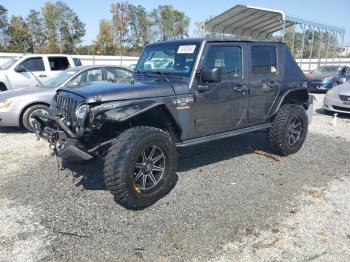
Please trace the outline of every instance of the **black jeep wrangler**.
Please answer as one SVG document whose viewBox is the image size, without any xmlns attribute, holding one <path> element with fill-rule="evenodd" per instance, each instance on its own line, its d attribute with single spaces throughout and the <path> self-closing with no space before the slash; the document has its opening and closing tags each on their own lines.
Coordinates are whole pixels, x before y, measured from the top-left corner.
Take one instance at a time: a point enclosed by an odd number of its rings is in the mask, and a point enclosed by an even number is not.
<svg viewBox="0 0 350 262">
<path fill-rule="evenodd" d="M 284 156 L 295 153 L 300 149 L 307 135 L 308 125 L 307 111 L 310 106 L 310 102 L 306 78 L 296 63 L 286 45 L 278 42 L 248 41 L 219 41 L 199 39 L 160 42 L 146 46 L 134 71 L 134 79 L 130 84 L 104 83 L 92 83 L 60 89 L 52 102 L 49 115 L 35 114 L 34 124 L 37 136 L 49 141 L 51 150 L 64 161 L 89 160 L 99 155 L 105 159 L 103 172 L 106 186 L 115 196 L 118 203 L 130 209 L 139 209 L 149 206 L 163 196 L 174 182 L 177 162 L 177 154 L 176 147 L 184 147 L 254 131 L 264 130 L 268 132 L 268 140 L 275 152 Z"/>
</svg>

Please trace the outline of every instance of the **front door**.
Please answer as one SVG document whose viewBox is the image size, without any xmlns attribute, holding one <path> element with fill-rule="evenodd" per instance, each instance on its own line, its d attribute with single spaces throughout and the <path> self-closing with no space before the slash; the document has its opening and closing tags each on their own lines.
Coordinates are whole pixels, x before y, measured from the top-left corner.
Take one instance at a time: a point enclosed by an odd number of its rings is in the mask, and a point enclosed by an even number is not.
<svg viewBox="0 0 350 262">
<path fill-rule="evenodd" d="M 43 58 L 41 57 L 31 57 L 18 64 L 26 68 L 29 71 L 23 72 L 16 72 L 15 70 L 11 70 L 8 74 L 8 76 L 11 82 L 13 88 L 29 88 L 37 86 L 40 86 L 39 81 L 44 81 L 45 77 L 43 78 L 42 76 L 46 76 L 45 66 L 44 65 Z"/>
<path fill-rule="evenodd" d="M 246 114 L 248 105 L 248 94 L 244 79 L 242 59 L 244 44 L 229 43 L 214 43 L 208 44 L 205 51 L 204 58 L 199 68 L 202 69 L 208 69 L 217 67 L 222 68 L 223 75 L 221 82 L 209 83 L 201 83 L 199 79 L 196 85 L 203 85 L 207 86 L 207 90 L 203 91 L 196 91 L 195 100 L 195 130 L 202 135 L 220 132 L 237 128 L 247 124 Z"/>
</svg>

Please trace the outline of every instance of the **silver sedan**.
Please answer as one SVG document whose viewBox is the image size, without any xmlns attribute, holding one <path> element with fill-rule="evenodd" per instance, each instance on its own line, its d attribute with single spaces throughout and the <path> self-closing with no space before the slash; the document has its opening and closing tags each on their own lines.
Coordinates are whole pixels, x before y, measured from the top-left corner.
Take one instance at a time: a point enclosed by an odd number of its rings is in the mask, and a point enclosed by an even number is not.
<svg viewBox="0 0 350 262">
<path fill-rule="evenodd" d="M 350 113 L 350 82 L 346 82 L 343 84 L 335 87 L 329 90 L 326 94 L 324 98 L 324 104 L 323 102 L 324 109 L 335 112 L 342 113 Z"/>
<path fill-rule="evenodd" d="M 103 66 L 97 65 L 95 66 L 84 66 L 68 69 L 62 72 L 52 79 L 40 85 L 40 87 L 29 89 L 25 88 L 8 91 L 0 92 L 0 126 L 8 126 L 23 127 L 32 132 L 33 131 L 31 115 L 35 112 L 47 113 L 50 104 L 58 87 L 69 87 L 73 88 L 81 83 L 97 81 L 128 82 L 132 77 L 132 72 L 130 69 L 118 66 Z"/>
</svg>

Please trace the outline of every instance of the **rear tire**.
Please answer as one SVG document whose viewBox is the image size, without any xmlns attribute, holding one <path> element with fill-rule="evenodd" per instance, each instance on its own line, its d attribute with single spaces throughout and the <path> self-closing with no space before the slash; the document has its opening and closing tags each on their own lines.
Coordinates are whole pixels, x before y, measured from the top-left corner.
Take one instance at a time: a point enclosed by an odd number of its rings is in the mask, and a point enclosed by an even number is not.
<svg viewBox="0 0 350 262">
<path fill-rule="evenodd" d="M 292 104 L 284 104 L 279 110 L 275 118 L 272 123 L 272 126 L 269 131 L 268 136 L 269 143 L 273 150 L 280 155 L 285 156 L 298 152 L 302 146 L 306 138 L 307 133 L 308 129 L 308 119 L 305 111 L 303 107 L 298 105 Z"/>
<path fill-rule="evenodd" d="M 126 130 L 118 136 L 112 145 L 111 145 L 105 158 L 104 171 L 104 179 L 106 187 L 115 197 L 116 202 L 128 209 L 137 210 L 142 209 L 151 205 L 168 193 L 176 179 L 176 168 L 177 164 L 176 149 L 169 134 L 160 129 L 151 127 L 141 126 Z"/>
<path fill-rule="evenodd" d="M 34 132 L 34 129 L 31 123 L 31 117 L 34 112 L 39 112 L 48 113 L 49 107 L 45 105 L 39 104 L 28 107 L 24 112 L 22 118 L 22 124 L 24 128 L 30 132 Z"/>
</svg>

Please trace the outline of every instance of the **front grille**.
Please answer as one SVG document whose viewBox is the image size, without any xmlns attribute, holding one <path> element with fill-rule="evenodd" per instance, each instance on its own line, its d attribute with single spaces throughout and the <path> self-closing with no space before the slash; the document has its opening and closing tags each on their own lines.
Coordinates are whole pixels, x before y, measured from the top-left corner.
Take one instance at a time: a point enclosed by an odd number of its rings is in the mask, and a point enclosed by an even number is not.
<svg viewBox="0 0 350 262">
<path fill-rule="evenodd" d="M 350 96 L 343 95 L 339 95 L 340 100 L 343 101 L 350 101 Z"/>
<path fill-rule="evenodd" d="M 336 110 L 342 111 L 349 112 L 350 112 L 350 108 L 335 106 L 332 107 Z"/>
<path fill-rule="evenodd" d="M 60 93 L 57 97 L 56 104 L 57 102 L 57 107 L 59 115 L 64 116 L 62 117 L 67 117 L 73 113 L 76 109 L 78 101 L 68 96 L 60 95 Z"/>
</svg>

